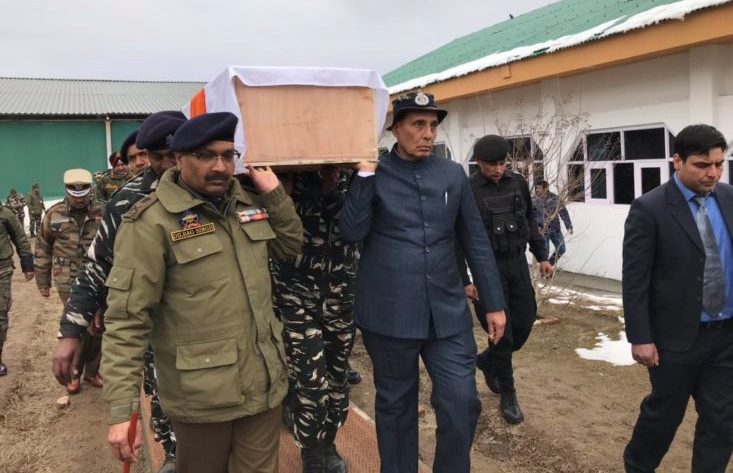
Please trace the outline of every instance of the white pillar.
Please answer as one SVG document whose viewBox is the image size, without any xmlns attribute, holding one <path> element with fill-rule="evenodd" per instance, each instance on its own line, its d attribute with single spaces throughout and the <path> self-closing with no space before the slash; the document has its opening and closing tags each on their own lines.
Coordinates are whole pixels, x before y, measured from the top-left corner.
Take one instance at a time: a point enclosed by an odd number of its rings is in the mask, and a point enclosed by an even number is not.
<svg viewBox="0 0 733 473">
<path fill-rule="evenodd" d="M 106 157 L 108 157 L 112 152 L 111 124 L 110 116 L 105 116 L 105 124 L 106 146 Z M 104 160 L 107 162 L 107 166 L 110 167 L 109 160 Z"/>
<path fill-rule="evenodd" d="M 720 45 L 711 44 L 691 49 L 689 55 L 689 72 L 690 76 L 689 89 L 689 124 L 702 123 L 718 127 L 719 116 L 718 105 L 718 98 L 720 94 L 720 64 L 723 59 Z"/>
</svg>

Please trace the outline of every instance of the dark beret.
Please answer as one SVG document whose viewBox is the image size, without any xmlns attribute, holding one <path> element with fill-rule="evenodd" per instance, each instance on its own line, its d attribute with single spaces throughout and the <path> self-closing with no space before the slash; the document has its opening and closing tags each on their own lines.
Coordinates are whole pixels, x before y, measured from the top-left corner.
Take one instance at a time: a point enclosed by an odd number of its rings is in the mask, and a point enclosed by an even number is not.
<svg viewBox="0 0 733 473">
<path fill-rule="evenodd" d="M 473 159 L 490 162 L 494 162 L 507 159 L 507 156 L 511 149 L 510 143 L 503 137 L 496 135 L 486 135 L 475 142 L 473 149 Z"/>
<path fill-rule="evenodd" d="M 108 159 L 109 162 L 112 167 L 116 166 L 117 162 L 122 160 L 122 159 L 119 152 L 115 151 L 116 152 L 111 153 Z"/>
<path fill-rule="evenodd" d="M 152 150 L 169 149 L 174 132 L 186 121 L 185 115 L 178 111 L 164 111 L 155 113 L 146 118 L 141 125 L 135 143 L 138 148 L 148 150 Z"/>
<path fill-rule="evenodd" d="M 127 164 L 129 160 L 128 157 L 128 149 L 134 144 L 135 144 L 138 133 L 138 129 L 129 135 L 123 142 L 120 149 L 120 156 L 123 162 Z"/>
<path fill-rule="evenodd" d="M 186 151 L 192 151 L 200 148 L 213 141 L 229 141 L 233 142 L 236 128 L 238 123 L 238 118 L 233 114 L 229 112 L 215 112 L 200 115 L 187 121 L 176 131 L 170 146 L 171 151 L 181 152 Z"/>
<path fill-rule="evenodd" d="M 425 92 L 412 92 L 398 97 L 393 100 L 393 119 L 387 130 L 391 130 L 394 125 L 409 111 L 436 111 L 439 124 L 447 115 L 447 111 L 443 109 L 438 108 L 435 102 L 433 95 Z"/>
</svg>

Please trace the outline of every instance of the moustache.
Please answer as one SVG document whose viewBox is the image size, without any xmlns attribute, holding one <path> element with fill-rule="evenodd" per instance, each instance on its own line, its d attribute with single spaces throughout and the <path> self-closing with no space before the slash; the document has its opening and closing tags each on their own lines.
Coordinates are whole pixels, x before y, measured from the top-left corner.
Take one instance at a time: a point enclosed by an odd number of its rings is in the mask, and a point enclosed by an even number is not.
<svg viewBox="0 0 733 473">
<path fill-rule="evenodd" d="M 231 178 L 229 177 L 232 177 L 227 174 L 217 173 L 213 173 L 208 175 L 204 177 L 206 181 L 225 180 L 225 181 Z"/>
</svg>

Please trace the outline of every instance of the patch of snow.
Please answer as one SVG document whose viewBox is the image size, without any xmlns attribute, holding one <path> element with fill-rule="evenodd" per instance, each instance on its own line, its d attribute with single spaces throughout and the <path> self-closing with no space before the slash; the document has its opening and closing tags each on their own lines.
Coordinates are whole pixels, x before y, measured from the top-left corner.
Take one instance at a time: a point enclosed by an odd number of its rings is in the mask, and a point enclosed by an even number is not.
<svg viewBox="0 0 733 473">
<path fill-rule="evenodd" d="M 594 348 L 590 349 L 579 348 L 575 351 L 580 357 L 587 360 L 608 362 L 615 366 L 629 366 L 635 364 L 631 354 L 631 348 L 624 331 L 620 331 L 618 340 L 611 340 L 609 336 L 603 333 L 599 333 L 596 338 L 597 342 Z"/>
<path fill-rule="evenodd" d="M 589 306 L 582 306 L 583 308 L 595 311 L 618 311 L 623 309 L 619 306 L 613 305 L 600 306 L 596 305 L 591 305 Z"/>
<path fill-rule="evenodd" d="M 497 52 L 467 63 L 462 64 L 437 73 L 430 74 L 397 84 L 389 88 L 389 94 L 395 94 L 404 91 L 423 87 L 429 84 L 463 76 L 475 72 L 521 60 L 534 55 L 561 50 L 590 41 L 646 27 L 670 20 L 683 20 L 685 16 L 695 11 L 728 3 L 732 0 L 681 0 L 670 4 L 655 7 L 632 16 L 623 16 L 619 17 L 576 34 L 568 35 L 532 45 L 522 46 L 506 51 Z"/>
</svg>

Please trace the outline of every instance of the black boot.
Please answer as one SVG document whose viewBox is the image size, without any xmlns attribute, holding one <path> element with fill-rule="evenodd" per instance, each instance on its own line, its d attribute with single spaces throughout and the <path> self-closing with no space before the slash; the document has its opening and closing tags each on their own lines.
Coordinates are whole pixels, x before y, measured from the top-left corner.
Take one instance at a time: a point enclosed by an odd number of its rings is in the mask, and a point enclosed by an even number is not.
<svg viewBox="0 0 733 473">
<path fill-rule="evenodd" d="M 345 461 L 338 453 L 336 449 L 335 444 L 331 443 L 331 444 L 324 447 L 325 471 L 327 473 L 347 473 L 348 469 L 347 465 Z"/>
<path fill-rule="evenodd" d="M 307 448 L 301 448 L 301 456 L 303 467 L 303 473 L 325 473 L 324 464 L 324 453 L 323 446 L 319 444 L 318 446 Z"/>
<path fill-rule="evenodd" d="M 349 368 L 347 373 L 348 381 L 349 385 L 356 385 L 360 383 L 361 383 L 362 379 L 361 375 L 356 371 L 350 368 Z"/>
<path fill-rule="evenodd" d="M 500 393 L 500 409 L 506 422 L 513 425 L 518 424 L 523 422 L 524 416 L 518 403 L 515 390 L 505 391 Z"/>
<path fill-rule="evenodd" d="M 495 368 L 492 366 L 491 362 L 486 353 L 481 353 L 476 356 L 476 366 L 483 374 L 487 385 L 492 392 L 498 394 L 501 392 L 501 384 Z"/>
<path fill-rule="evenodd" d="M 0 376 L 3 376 L 7 375 L 7 368 L 3 362 L 2 361 L 2 351 L 0 348 Z"/>
</svg>

